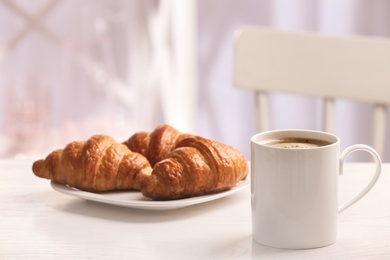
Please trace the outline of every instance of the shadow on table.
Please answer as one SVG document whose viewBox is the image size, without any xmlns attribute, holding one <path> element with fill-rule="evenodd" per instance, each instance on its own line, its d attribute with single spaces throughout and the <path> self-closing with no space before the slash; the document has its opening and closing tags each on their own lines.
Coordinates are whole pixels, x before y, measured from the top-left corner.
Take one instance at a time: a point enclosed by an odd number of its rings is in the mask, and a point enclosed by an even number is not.
<svg viewBox="0 0 390 260">
<path fill-rule="evenodd" d="M 177 209 L 163 210 L 147 210 L 137 209 L 107 204 L 79 199 L 75 199 L 64 205 L 59 205 L 57 209 L 73 214 L 83 215 L 94 218 L 108 219 L 113 221 L 137 223 L 160 222 L 174 221 L 186 218 L 190 218 L 207 213 L 211 211 L 221 209 L 232 204 L 235 199 L 235 195 L 223 198 L 217 200 L 199 204 Z"/>
<path fill-rule="evenodd" d="M 328 247 L 323 247 L 311 249 L 283 249 L 270 247 L 262 245 L 252 240 L 251 236 L 252 250 L 252 257 L 254 258 L 258 257 L 263 259 L 302 259 L 302 257 L 313 259 L 321 258 L 321 253 Z M 329 245 L 332 246 L 334 245 Z"/>
</svg>

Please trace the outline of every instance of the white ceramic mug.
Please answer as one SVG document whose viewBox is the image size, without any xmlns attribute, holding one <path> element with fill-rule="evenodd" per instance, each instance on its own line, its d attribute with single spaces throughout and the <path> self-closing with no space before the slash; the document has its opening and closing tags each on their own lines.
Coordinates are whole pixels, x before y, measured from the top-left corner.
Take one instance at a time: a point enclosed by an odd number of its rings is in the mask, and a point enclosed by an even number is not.
<svg viewBox="0 0 390 260">
<path fill-rule="evenodd" d="M 315 248 L 330 245 L 336 241 L 337 231 L 337 221 L 338 215 L 365 195 L 375 184 L 381 172 L 381 159 L 374 149 L 366 145 L 355 145 L 348 147 L 340 156 L 340 139 L 335 135 L 323 132 L 307 130 L 277 130 L 256 134 L 251 139 L 251 195 L 252 217 L 252 233 L 254 241 L 271 247 L 295 249 Z M 358 150 L 362 150 L 372 154 L 376 164 L 376 171 L 370 183 L 358 194 L 352 199 L 340 207 L 338 205 L 338 175 L 342 174 L 344 161 L 349 154 Z M 312 148 L 283 148 L 273 147 L 268 144 L 271 140 L 285 139 L 287 138 L 312 139 L 328 142 L 328 145 Z"/>
</svg>

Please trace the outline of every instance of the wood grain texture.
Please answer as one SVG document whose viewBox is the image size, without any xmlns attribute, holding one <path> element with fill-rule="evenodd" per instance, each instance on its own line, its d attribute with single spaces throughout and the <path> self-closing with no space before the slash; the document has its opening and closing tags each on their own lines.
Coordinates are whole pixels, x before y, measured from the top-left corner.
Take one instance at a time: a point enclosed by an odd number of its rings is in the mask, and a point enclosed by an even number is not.
<svg viewBox="0 0 390 260">
<path fill-rule="evenodd" d="M 0 259 L 390 259 L 390 164 L 384 164 L 383 172 L 376 185 L 364 198 L 340 215 L 338 241 L 331 246 L 309 250 L 283 250 L 262 246 L 252 241 L 251 230 L 250 189 L 246 190 L 226 198 L 203 204 L 175 210 L 161 211 L 145 211 L 90 202 L 58 193 L 51 188 L 48 180 L 36 178 L 31 171 L 32 161 L 0 160 L 1 187 L 0 192 Z M 340 177 L 340 202 L 345 201 L 359 191 L 369 179 L 373 170 L 373 164 L 354 164 L 346 164 L 345 174 Z"/>
</svg>

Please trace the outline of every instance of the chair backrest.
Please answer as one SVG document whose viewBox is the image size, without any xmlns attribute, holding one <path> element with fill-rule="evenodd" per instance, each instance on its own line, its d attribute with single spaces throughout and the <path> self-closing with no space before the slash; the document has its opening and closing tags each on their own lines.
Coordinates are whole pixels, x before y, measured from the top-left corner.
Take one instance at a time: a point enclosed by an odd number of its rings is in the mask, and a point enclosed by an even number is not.
<svg viewBox="0 0 390 260">
<path fill-rule="evenodd" d="M 341 98 L 374 103 L 372 145 L 382 156 L 384 148 L 387 106 L 390 102 L 390 40 L 377 37 L 341 37 L 327 36 L 315 33 L 293 32 L 286 32 L 260 27 L 243 27 L 235 32 L 234 41 L 233 84 L 238 87 L 255 91 L 257 100 L 257 119 L 258 131 L 268 130 L 267 92 L 283 92 L 322 97 L 324 108 L 323 127 L 324 131 L 332 132 L 334 125 L 334 99 Z"/>
</svg>

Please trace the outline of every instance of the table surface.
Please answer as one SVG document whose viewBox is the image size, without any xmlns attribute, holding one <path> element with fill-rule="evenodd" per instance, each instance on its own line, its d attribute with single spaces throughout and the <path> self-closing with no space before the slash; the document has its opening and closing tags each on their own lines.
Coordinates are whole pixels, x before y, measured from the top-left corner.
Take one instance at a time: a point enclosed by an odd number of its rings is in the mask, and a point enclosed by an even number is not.
<svg viewBox="0 0 390 260">
<path fill-rule="evenodd" d="M 226 259 L 349 259 L 353 258 L 390 259 L 390 164 L 384 164 L 382 174 L 374 188 L 361 200 L 339 216 L 338 241 L 332 245 L 322 248 L 306 250 L 285 250 L 266 247 L 252 241 L 251 231 L 250 188 L 230 196 L 210 202 L 174 210 L 156 211 L 145 210 L 109 205 L 77 198 L 60 193 L 52 189 L 48 180 L 35 177 L 31 170 L 32 162 L 23 160 L 0 160 L 0 259 Z M 350 163 L 346 167 L 345 174 L 339 178 L 339 199 L 341 203 L 360 191 L 372 176 L 374 165 L 370 163 Z"/>
</svg>

